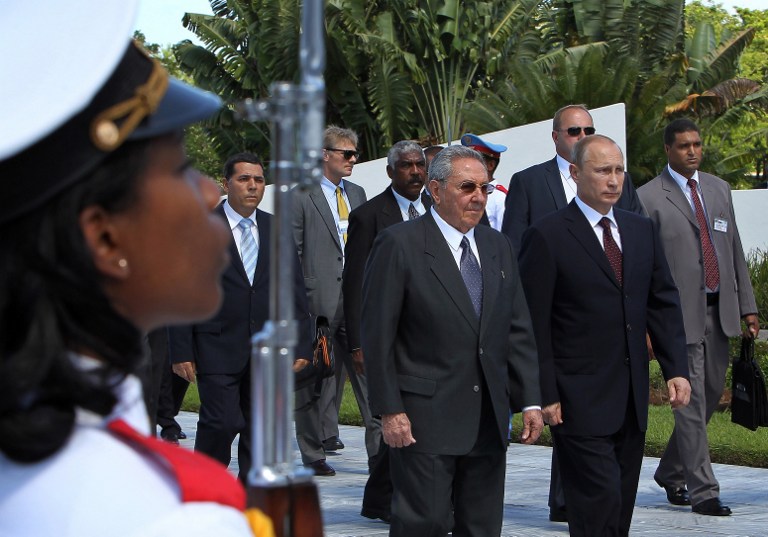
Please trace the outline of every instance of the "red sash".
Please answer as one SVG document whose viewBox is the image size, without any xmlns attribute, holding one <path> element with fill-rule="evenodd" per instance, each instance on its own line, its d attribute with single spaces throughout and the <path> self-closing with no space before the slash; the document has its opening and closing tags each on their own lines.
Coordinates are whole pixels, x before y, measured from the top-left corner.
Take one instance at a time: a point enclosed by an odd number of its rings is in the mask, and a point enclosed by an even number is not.
<svg viewBox="0 0 768 537">
<path fill-rule="evenodd" d="M 107 427 L 114 436 L 136 450 L 161 461 L 177 481 L 183 502 L 212 502 L 233 507 L 241 511 L 245 510 L 246 502 L 245 490 L 237 479 L 230 475 L 220 463 L 206 456 L 151 437 L 144 436 L 119 418 L 109 423 Z"/>
</svg>

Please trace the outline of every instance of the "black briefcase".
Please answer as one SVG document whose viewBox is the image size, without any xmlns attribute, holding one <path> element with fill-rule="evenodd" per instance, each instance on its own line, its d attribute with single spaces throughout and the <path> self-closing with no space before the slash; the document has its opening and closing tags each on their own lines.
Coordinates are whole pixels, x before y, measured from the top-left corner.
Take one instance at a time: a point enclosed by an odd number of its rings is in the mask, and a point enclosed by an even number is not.
<svg viewBox="0 0 768 537">
<path fill-rule="evenodd" d="M 732 422 L 754 431 L 761 426 L 768 426 L 768 395 L 765 378 L 758 364 L 754 358 L 754 338 L 742 338 L 740 356 L 734 360 L 732 367 L 732 399 L 731 404 Z"/>
</svg>

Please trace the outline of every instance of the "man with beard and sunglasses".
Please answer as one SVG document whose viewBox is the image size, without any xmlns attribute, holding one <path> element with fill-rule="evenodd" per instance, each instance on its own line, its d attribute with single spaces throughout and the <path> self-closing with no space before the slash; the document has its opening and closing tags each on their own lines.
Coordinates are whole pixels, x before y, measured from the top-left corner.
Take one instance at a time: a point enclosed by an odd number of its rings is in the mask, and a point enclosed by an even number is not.
<svg viewBox="0 0 768 537">
<path fill-rule="evenodd" d="M 465 146 L 450 146 L 436 156 L 429 169 L 429 187 L 433 204 L 424 216 L 385 228 L 375 239 L 363 277 L 361 343 L 364 352 L 372 414 L 381 415 L 383 441 L 388 444 L 393 488 L 390 535 L 427 537 L 480 535 L 499 536 L 502 526 L 508 411 L 522 411 L 524 428 L 520 439 L 525 443 L 534 443 L 543 428 L 536 348 L 528 310 L 518 274 L 515 253 L 508 238 L 487 226 L 478 226 L 489 194 L 493 191 L 482 155 Z"/>
<path fill-rule="evenodd" d="M 565 207 L 572 201 L 576 194 L 576 185 L 571 176 L 570 170 L 573 148 L 578 141 L 596 132 L 591 114 L 585 105 L 578 104 L 564 106 L 556 112 L 553 119 L 552 139 L 555 145 L 556 155 L 553 159 L 530 167 L 514 174 L 511 180 L 505 202 L 505 211 L 501 231 L 509 236 L 516 252 L 520 251 L 522 237 L 525 230 L 540 218 Z M 567 520 L 564 494 L 561 486 L 555 453 L 553 451 L 549 500 L 550 513 L 549 520 L 563 523 Z M 643 210 L 629 175 L 625 172 L 622 193 L 615 207 L 641 214 Z"/>
<path fill-rule="evenodd" d="M 386 170 L 392 184 L 382 192 L 350 213 L 350 221 L 343 280 L 343 292 L 348 344 L 357 373 L 365 379 L 364 354 L 360 341 L 360 318 L 363 276 L 366 262 L 376 236 L 384 229 L 393 225 L 418 218 L 431 207 L 431 199 L 423 190 L 426 179 L 426 159 L 423 149 L 414 141 L 404 140 L 394 144 L 388 153 Z M 389 474 L 389 457 L 387 445 L 381 441 L 380 420 L 375 419 L 376 431 L 374 440 L 378 447 L 376 454 L 369 458 L 369 477 L 363 498 L 361 515 L 365 517 L 389 521 L 392 486 Z"/>
</svg>

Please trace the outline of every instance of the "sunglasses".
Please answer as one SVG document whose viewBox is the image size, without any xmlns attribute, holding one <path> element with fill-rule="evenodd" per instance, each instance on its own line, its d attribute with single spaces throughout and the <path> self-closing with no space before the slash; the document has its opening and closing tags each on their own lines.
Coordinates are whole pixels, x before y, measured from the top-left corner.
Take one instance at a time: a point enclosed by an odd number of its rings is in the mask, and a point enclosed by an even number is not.
<svg viewBox="0 0 768 537">
<path fill-rule="evenodd" d="M 328 151 L 333 151 L 342 153 L 345 160 L 350 160 L 353 156 L 358 160 L 360 156 L 360 152 L 356 150 L 349 150 L 333 148 L 324 148 Z"/>
<path fill-rule="evenodd" d="M 484 194 L 488 195 L 492 193 L 495 189 L 495 185 L 488 183 L 477 183 L 470 181 L 463 181 L 458 185 L 458 189 L 465 194 L 473 194 L 477 188 Z"/>
<path fill-rule="evenodd" d="M 569 136 L 574 137 L 579 136 L 583 129 L 585 135 L 588 136 L 595 134 L 596 130 L 594 127 L 582 127 L 576 126 L 574 127 L 570 127 L 566 129 L 561 129 L 560 133 L 561 132 L 566 131 Z"/>
</svg>

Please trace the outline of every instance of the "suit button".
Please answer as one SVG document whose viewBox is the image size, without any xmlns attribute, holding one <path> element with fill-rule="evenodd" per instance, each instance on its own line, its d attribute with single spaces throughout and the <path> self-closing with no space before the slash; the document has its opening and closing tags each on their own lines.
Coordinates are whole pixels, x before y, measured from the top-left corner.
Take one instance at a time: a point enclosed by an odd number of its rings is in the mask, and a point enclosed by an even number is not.
<svg viewBox="0 0 768 537">
<path fill-rule="evenodd" d="M 340 281 L 338 282 L 342 281 L 342 278 L 341 277 L 337 277 L 337 281 Z"/>
<path fill-rule="evenodd" d="M 337 259 L 340 263 L 342 261 L 342 257 L 338 257 Z"/>
<path fill-rule="evenodd" d="M 630 361 L 629 357 L 625 357 L 624 361 L 625 365 L 629 365 Z"/>
<path fill-rule="evenodd" d="M 630 332 L 632 331 L 632 328 L 630 323 L 627 323 L 626 326 L 627 331 Z"/>
<path fill-rule="evenodd" d="M 479 386 L 475 385 L 474 387 L 473 385 L 473 391 L 477 393 L 478 391 L 479 393 Z"/>
<path fill-rule="evenodd" d="M 484 352 L 482 348 L 479 349 L 479 354 L 482 355 L 483 355 Z"/>
</svg>

